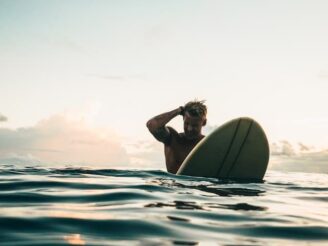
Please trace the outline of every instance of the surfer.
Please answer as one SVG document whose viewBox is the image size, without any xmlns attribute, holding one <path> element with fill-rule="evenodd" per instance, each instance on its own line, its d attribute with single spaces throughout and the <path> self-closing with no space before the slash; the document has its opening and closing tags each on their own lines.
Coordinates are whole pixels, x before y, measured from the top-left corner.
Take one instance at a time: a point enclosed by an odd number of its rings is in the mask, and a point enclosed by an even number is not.
<svg viewBox="0 0 328 246">
<path fill-rule="evenodd" d="M 175 175 L 184 160 L 197 143 L 205 136 L 201 134 L 202 127 L 206 125 L 207 108 L 203 101 L 194 100 L 187 103 L 185 105 L 168 112 L 161 114 L 150 119 L 147 123 L 147 127 L 151 133 L 156 139 L 164 144 L 164 149 L 167 171 Z M 174 128 L 165 125 L 178 115 L 183 116 L 184 133 L 178 133 Z"/>
</svg>

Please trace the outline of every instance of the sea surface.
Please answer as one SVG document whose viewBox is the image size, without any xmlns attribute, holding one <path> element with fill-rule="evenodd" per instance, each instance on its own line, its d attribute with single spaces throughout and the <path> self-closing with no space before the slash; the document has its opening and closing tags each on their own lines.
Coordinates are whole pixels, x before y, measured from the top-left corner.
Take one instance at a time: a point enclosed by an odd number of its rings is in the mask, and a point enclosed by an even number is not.
<svg viewBox="0 0 328 246">
<path fill-rule="evenodd" d="M 328 174 L 292 173 L 268 171 L 263 182 L 242 182 L 172 175 L 160 170 L 125 170 L 103 169 L 26 167 L 20 167 L 9 165 L 0 165 L 0 245 L 146 245 L 328 245 Z"/>
</svg>

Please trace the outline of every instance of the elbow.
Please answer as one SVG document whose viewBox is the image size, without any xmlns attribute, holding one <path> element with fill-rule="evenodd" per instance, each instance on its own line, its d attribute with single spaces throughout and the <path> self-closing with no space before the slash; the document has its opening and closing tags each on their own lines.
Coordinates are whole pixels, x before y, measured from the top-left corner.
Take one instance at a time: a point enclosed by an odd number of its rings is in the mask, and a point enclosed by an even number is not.
<svg viewBox="0 0 328 246">
<path fill-rule="evenodd" d="M 154 126 L 152 125 L 154 125 L 152 121 L 151 120 L 147 121 L 146 126 L 151 133 L 154 128 Z"/>
<path fill-rule="evenodd" d="M 160 126 L 159 126 L 157 121 L 154 119 L 149 119 L 151 120 L 147 121 L 146 125 L 148 129 L 152 134 L 156 132 L 158 130 Z"/>
</svg>

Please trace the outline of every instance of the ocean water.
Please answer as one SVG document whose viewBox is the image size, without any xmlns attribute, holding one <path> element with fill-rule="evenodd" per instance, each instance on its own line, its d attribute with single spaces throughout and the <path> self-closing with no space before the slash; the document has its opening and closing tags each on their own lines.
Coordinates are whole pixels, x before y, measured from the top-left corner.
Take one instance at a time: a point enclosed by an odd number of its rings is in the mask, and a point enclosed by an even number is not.
<svg viewBox="0 0 328 246">
<path fill-rule="evenodd" d="M 160 170 L 128 170 L 28 167 L 18 167 L 2 164 L 0 171 L 0 245 L 328 245 L 328 174 L 290 173 L 268 171 L 262 183 L 240 182 L 172 175 Z"/>
</svg>

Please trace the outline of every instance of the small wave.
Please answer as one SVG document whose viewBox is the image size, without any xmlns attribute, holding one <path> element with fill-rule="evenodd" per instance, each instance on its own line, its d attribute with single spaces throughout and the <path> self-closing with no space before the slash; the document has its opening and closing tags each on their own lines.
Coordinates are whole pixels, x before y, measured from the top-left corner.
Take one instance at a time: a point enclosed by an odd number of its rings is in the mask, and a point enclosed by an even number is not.
<svg viewBox="0 0 328 246">
<path fill-rule="evenodd" d="M 317 243 L 328 243 L 328 232 L 326 215 L 328 214 L 327 199 L 325 195 L 327 184 L 323 180 L 324 176 L 317 177 L 313 174 L 305 179 L 299 174 L 273 173 L 268 175 L 265 182 L 241 182 L 230 180 L 173 175 L 160 170 L 131 170 L 66 168 L 44 168 L 40 167 L 16 168 L 12 166 L 4 166 L 0 171 L 0 245 L 65 245 L 75 242 L 88 245 L 155 245 L 159 244 L 170 245 L 174 244 L 191 245 L 203 244 L 238 245 L 244 244 L 253 245 L 293 245 Z"/>
</svg>

